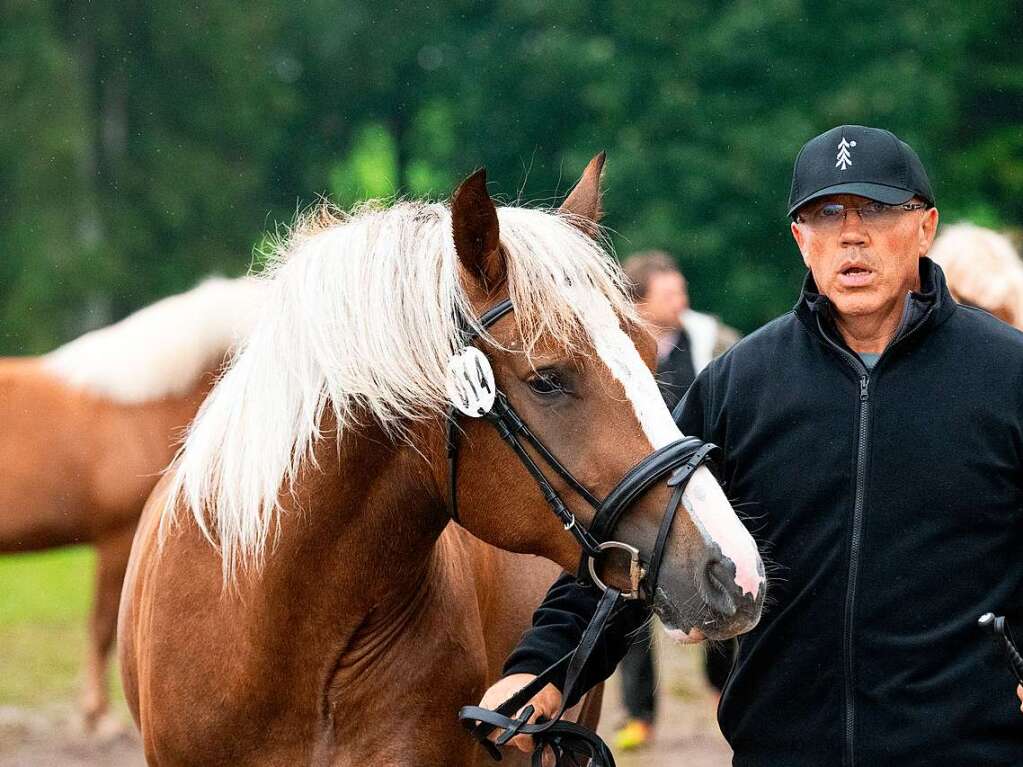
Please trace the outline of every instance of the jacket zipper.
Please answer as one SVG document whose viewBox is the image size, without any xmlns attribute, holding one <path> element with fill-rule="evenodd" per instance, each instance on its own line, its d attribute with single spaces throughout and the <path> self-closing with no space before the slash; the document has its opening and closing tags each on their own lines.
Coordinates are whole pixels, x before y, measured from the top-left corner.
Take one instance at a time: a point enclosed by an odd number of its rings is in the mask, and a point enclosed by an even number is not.
<svg viewBox="0 0 1023 767">
<path fill-rule="evenodd" d="M 845 686 L 846 700 L 846 742 L 849 767 L 855 767 L 854 735 L 855 715 L 853 680 L 853 614 L 859 565 L 859 560 L 863 521 L 867 450 L 869 437 L 869 374 L 861 363 L 859 400 L 860 404 L 859 432 L 853 517 L 853 526 L 850 547 L 850 554 L 844 624 L 846 682 Z"/>
<path fill-rule="evenodd" d="M 860 358 L 837 345 L 824 330 L 818 314 L 817 323 L 820 334 L 831 347 L 842 355 L 859 375 L 859 424 L 853 518 L 843 633 L 845 680 L 845 719 L 846 767 L 855 767 L 854 731 L 855 727 L 855 707 L 853 683 L 853 614 L 863 522 L 866 462 L 869 439 L 869 393 L 870 373 Z M 896 345 L 912 335 L 925 324 L 934 308 L 929 309 L 925 315 L 911 330 L 900 337 L 908 319 L 911 298 L 907 297 L 901 320 L 891 343 L 884 350 L 872 369 L 876 371 L 885 355 Z"/>
<path fill-rule="evenodd" d="M 855 713 L 854 703 L 853 674 L 852 623 L 860 545 L 862 533 L 863 502 L 865 479 L 865 466 L 869 435 L 869 390 L 870 374 L 861 359 L 847 351 L 837 344 L 825 333 L 818 316 L 817 320 L 819 331 L 828 344 L 850 364 L 859 376 L 859 420 L 853 517 L 843 631 L 843 657 L 845 689 L 845 727 L 846 767 L 855 767 L 854 735 Z"/>
</svg>

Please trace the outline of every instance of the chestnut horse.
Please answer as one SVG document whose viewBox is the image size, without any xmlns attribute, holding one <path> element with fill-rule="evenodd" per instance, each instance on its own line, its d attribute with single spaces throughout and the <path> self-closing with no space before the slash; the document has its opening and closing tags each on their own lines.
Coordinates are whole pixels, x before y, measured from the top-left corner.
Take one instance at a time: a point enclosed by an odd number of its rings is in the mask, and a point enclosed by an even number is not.
<svg viewBox="0 0 1023 767">
<path fill-rule="evenodd" d="M 459 525 L 450 523 L 446 427 L 448 365 L 468 326 L 478 332 L 500 390 L 585 489 L 601 498 L 643 457 L 681 439 L 652 378 L 654 343 L 639 325 L 622 288 L 622 273 L 596 239 L 601 154 L 558 211 L 493 206 L 481 170 L 464 182 L 449 205 L 406 202 L 300 226 L 268 275 L 271 296 L 259 323 L 197 416 L 178 459 L 147 505 L 135 539 L 122 599 L 118 645 L 126 694 L 152 765 L 470 765 L 488 758 L 456 721 L 458 707 L 478 701 L 523 630 L 554 573 L 523 553 L 574 569 L 580 548 L 550 510 L 529 473 L 482 419 L 463 419 L 456 487 Z M 655 607 L 665 625 L 679 635 L 696 628 L 714 639 L 749 629 L 759 617 L 765 585 L 757 548 L 706 467 L 693 475 L 667 545 Z M 640 496 L 615 533 L 650 552 L 671 490 L 663 483 Z M 483 332 L 480 313 L 508 297 L 515 308 Z M 581 524 L 593 515 L 560 478 L 553 479 Z M 729 581 L 707 584 L 709 559 L 728 563 Z M 626 582 L 625 566 L 615 562 L 601 577 Z"/>
<path fill-rule="evenodd" d="M 115 631 L 121 586 L 136 523 L 146 500 L 210 387 L 231 343 L 249 322 L 260 285 L 254 280 L 211 279 L 187 293 L 160 301 L 110 327 L 91 332 L 41 358 L 0 358 L 0 552 L 22 552 L 74 544 L 92 543 L 97 553 L 94 602 L 90 622 L 82 705 L 86 728 L 93 729 L 107 708 L 106 667 Z"/>
</svg>

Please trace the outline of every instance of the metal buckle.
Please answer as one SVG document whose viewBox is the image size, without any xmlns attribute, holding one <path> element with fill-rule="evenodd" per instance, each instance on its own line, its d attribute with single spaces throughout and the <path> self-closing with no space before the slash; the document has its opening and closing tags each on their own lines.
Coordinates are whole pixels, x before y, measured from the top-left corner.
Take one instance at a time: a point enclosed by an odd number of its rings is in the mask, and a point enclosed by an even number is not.
<svg viewBox="0 0 1023 767">
<path fill-rule="evenodd" d="M 639 591 L 641 582 L 646 573 L 640 562 L 639 551 L 636 547 L 617 541 L 607 541 L 597 545 L 597 549 L 602 552 L 611 549 L 619 549 L 628 553 L 630 557 L 629 573 L 631 590 L 627 592 L 622 592 L 622 598 L 627 600 L 640 599 Z M 596 586 L 602 591 L 606 591 L 609 587 L 598 577 L 595 566 L 596 562 L 593 557 L 588 557 L 588 568 L 590 576 Z"/>
</svg>

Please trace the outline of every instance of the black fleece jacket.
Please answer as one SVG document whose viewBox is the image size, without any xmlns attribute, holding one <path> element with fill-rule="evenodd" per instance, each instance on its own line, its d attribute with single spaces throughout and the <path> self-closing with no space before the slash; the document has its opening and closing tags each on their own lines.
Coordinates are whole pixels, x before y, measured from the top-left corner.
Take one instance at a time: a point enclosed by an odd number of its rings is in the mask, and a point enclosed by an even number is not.
<svg viewBox="0 0 1023 767">
<path fill-rule="evenodd" d="M 830 304 L 808 277 L 796 308 L 743 340 L 701 373 L 677 412 L 681 430 L 721 445 L 725 456 L 722 478 L 729 497 L 743 501 L 743 516 L 769 562 L 768 603 L 758 626 L 739 640 L 738 659 L 721 698 L 719 722 L 740 767 L 985 765 L 1023 765 L 1023 721 L 1012 678 L 997 646 L 976 629 L 976 618 L 988 610 L 1005 614 L 1023 630 L 1023 335 L 982 311 L 954 304 L 937 265 L 921 259 L 921 292 L 910 294 L 897 335 L 869 372 L 833 326 Z M 506 663 L 506 672 L 537 672 L 572 648 L 597 596 L 564 576 L 534 616 L 534 625 Z M 589 683 L 608 677 L 628 647 L 624 636 L 643 616 L 637 609 L 620 621 L 591 665 Z"/>
</svg>

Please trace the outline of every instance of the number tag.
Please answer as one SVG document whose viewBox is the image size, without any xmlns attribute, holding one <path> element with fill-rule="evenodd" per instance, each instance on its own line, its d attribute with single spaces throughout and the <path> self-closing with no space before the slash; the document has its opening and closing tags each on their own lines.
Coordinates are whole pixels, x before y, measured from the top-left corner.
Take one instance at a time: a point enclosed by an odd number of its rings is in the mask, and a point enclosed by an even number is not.
<svg viewBox="0 0 1023 767">
<path fill-rule="evenodd" d="M 448 363 L 447 392 L 453 406 L 463 414 L 473 417 L 482 417 L 492 409 L 495 400 L 496 388 L 493 371 L 487 357 L 477 348 L 470 346 L 462 349 L 451 356 Z"/>
</svg>

